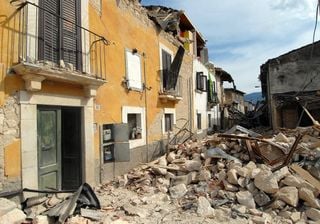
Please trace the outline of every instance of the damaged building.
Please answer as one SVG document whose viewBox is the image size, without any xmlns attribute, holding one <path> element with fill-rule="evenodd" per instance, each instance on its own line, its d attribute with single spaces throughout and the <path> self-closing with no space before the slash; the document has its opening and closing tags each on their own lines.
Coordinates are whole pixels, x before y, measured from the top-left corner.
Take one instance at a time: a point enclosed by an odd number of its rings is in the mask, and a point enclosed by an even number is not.
<svg viewBox="0 0 320 224">
<path fill-rule="evenodd" d="M 319 95 L 320 85 L 320 65 L 319 61 L 320 53 L 320 41 L 316 42 L 291 51 L 278 57 L 269 60 L 264 64 L 261 67 L 260 77 L 263 95 L 266 99 L 268 106 L 270 127 L 271 126 L 275 129 L 282 127 L 287 128 L 295 128 L 298 126 L 309 126 L 314 124 L 302 107 L 306 108 L 316 120 L 320 120 L 320 99 Z"/>
<path fill-rule="evenodd" d="M 1 67 L 0 104 L 0 191 L 6 193 L 24 188 L 39 189 L 76 189 L 85 182 L 93 186 L 112 179 L 141 163 L 148 162 L 164 154 L 168 142 L 177 143 L 182 142 L 191 137 L 202 138 L 209 131 L 219 129 L 220 124 L 219 101 L 219 90 L 220 86 L 214 65 L 209 62 L 205 39 L 183 11 L 157 6 L 143 7 L 139 1 L 122 0 L 106 3 L 95 0 L 77 1 L 57 3 L 46 0 L 22 2 L 16 1 L 2 1 L 1 14 L 6 15 L 1 22 Z"/>
</svg>

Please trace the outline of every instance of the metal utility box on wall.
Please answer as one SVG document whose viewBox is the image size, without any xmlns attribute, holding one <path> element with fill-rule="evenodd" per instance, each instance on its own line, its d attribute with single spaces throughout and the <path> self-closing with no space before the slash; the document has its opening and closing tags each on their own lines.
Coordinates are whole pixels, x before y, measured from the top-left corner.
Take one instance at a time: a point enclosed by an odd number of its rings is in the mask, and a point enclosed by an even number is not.
<svg viewBox="0 0 320 224">
<path fill-rule="evenodd" d="M 129 133 L 128 126 L 128 125 L 124 123 L 119 123 L 121 124 L 104 124 L 100 126 L 100 143 L 101 153 L 103 163 L 112 162 L 112 161 L 121 162 L 126 162 L 130 161 Z"/>
</svg>

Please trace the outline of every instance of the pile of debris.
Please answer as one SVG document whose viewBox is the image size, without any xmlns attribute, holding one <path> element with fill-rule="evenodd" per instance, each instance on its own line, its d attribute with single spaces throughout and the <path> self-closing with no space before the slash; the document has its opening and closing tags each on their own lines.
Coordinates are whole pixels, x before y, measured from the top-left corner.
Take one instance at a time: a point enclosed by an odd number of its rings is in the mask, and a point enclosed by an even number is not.
<svg viewBox="0 0 320 224">
<path fill-rule="evenodd" d="M 166 155 L 150 163 L 143 165 L 120 177 L 118 181 L 118 185 L 138 193 L 152 192 L 156 187 L 160 192 L 169 194 L 172 200 L 177 200 L 181 209 L 193 211 L 204 217 L 215 217 L 215 209 L 222 206 L 230 210 L 232 216 L 244 217 L 256 223 L 305 223 L 320 220 L 320 202 L 319 198 L 320 184 L 316 170 L 319 174 L 320 158 L 320 144 L 319 133 L 311 129 L 303 130 L 304 136 L 300 134 L 294 137 L 280 133 L 272 138 L 267 139 L 253 132 L 238 126 L 232 129 L 233 134 L 223 134 L 210 136 L 202 141 L 190 140 L 182 144 L 171 146 Z M 316 167 L 313 175 L 299 165 Z M 292 164 L 292 160 L 299 162 Z"/>
<path fill-rule="evenodd" d="M 42 224 L 65 223 L 71 224 L 76 223 L 80 224 L 79 220 L 85 220 L 81 223 L 88 223 L 85 217 L 95 220 L 101 219 L 102 215 L 98 210 L 101 208 L 100 203 L 93 190 L 87 183 L 83 183 L 76 192 L 70 193 L 73 191 L 52 191 L 25 189 L 21 192 L 31 192 L 36 193 L 36 196 L 30 197 L 28 198 L 19 206 L 14 202 L 4 198 L 0 198 L 0 224 L 18 224 L 23 223 Z M 78 221 L 73 222 L 74 218 Z"/>
</svg>

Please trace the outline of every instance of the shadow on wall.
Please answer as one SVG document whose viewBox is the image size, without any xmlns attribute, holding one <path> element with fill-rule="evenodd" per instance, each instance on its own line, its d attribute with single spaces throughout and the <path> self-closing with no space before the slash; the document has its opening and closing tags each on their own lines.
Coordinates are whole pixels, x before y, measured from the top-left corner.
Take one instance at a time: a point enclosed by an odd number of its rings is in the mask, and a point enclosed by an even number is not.
<svg viewBox="0 0 320 224">
<path fill-rule="evenodd" d="M 166 144 L 167 146 L 166 140 L 160 140 L 160 141 L 152 143 L 152 144 L 149 149 L 149 152 L 151 152 L 150 156 L 149 154 L 147 160 L 149 161 L 147 162 L 152 161 L 158 158 L 166 153 Z"/>
<path fill-rule="evenodd" d="M 19 59 L 19 51 L 21 51 L 21 47 L 23 32 L 21 31 L 26 24 L 21 24 L 21 19 L 23 16 L 21 11 L 17 10 L 10 15 L 0 15 L 0 34 L 1 42 L 0 49 L 0 93 L 5 91 L 8 95 L 15 91 L 21 87 L 18 85 L 11 85 L 10 93 L 8 92 L 9 88 L 5 88 L 5 84 L 9 84 L 10 82 L 14 83 L 17 78 L 14 76 L 6 76 L 6 74 L 15 74 L 9 68 L 14 64 L 18 63 Z"/>
</svg>

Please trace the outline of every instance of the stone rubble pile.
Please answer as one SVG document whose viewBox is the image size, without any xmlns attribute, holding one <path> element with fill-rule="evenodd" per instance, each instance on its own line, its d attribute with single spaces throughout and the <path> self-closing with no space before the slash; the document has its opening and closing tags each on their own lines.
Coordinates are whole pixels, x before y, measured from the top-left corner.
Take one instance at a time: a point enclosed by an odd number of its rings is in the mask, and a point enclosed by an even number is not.
<svg viewBox="0 0 320 224">
<path fill-rule="evenodd" d="M 24 221 L 25 221 L 26 216 L 23 212 L 23 211 L 19 209 L 17 204 L 14 202 L 4 198 L 0 198 L 0 224 L 16 224 L 21 223 Z"/>
<path fill-rule="evenodd" d="M 303 135 L 289 163 L 283 166 L 271 165 L 261 158 L 257 157 L 253 160 L 248 150 L 247 140 L 257 147 L 268 158 L 276 157 L 283 153 L 275 150 L 280 145 L 280 151 L 285 151 L 284 155 L 289 155 L 293 145 L 296 141 L 297 132 L 283 132 L 259 142 L 254 142 L 257 138 L 249 139 L 248 134 L 238 133 L 234 134 L 235 138 L 221 137 L 216 134 L 201 140 L 189 140 L 182 144 L 170 145 L 166 154 L 158 159 L 147 164 L 143 164 L 124 175 L 118 177 L 117 181 L 104 184 L 95 189 L 101 203 L 101 209 L 95 210 L 81 210 L 81 214 L 72 215 L 64 222 L 68 224 L 92 223 L 201 223 L 205 220 L 210 223 L 311 223 L 319 223 L 320 217 L 320 143 L 319 134 L 309 130 L 299 130 Z M 17 223 L 51 224 L 55 221 L 44 215 L 36 215 L 31 222 L 25 221 L 27 217 L 16 203 L 0 197 L 0 224 Z M 32 207 L 37 212 L 39 207 Z M 244 139 L 239 136 L 248 138 Z"/>
<path fill-rule="evenodd" d="M 191 210 L 205 217 L 215 217 L 215 209 L 223 207 L 229 209 L 231 216 L 238 216 L 247 218 L 250 222 L 257 223 L 317 223 L 320 219 L 320 209 L 319 190 L 298 174 L 291 170 L 289 165 L 272 172 L 272 167 L 265 164 L 251 161 L 247 151 L 239 140 L 230 140 L 213 135 L 202 141 L 190 140 L 183 144 L 171 146 L 168 153 L 164 156 L 148 164 L 143 165 L 118 178 L 118 185 L 137 192 L 152 192 L 155 188 L 160 192 L 170 195 L 171 200 L 177 200 L 181 208 L 185 210 Z M 312 161 L 320 160 L 319 138 L 309 136 L 304 138 L 297 148 L 296 159 L 302 156 L 305 160 Z M 269 140 L 289 149 L 296 139 L 281 133 Z M 262 149 L 267 150 L 268 146 L 261 145 Z"/>
</svg>

